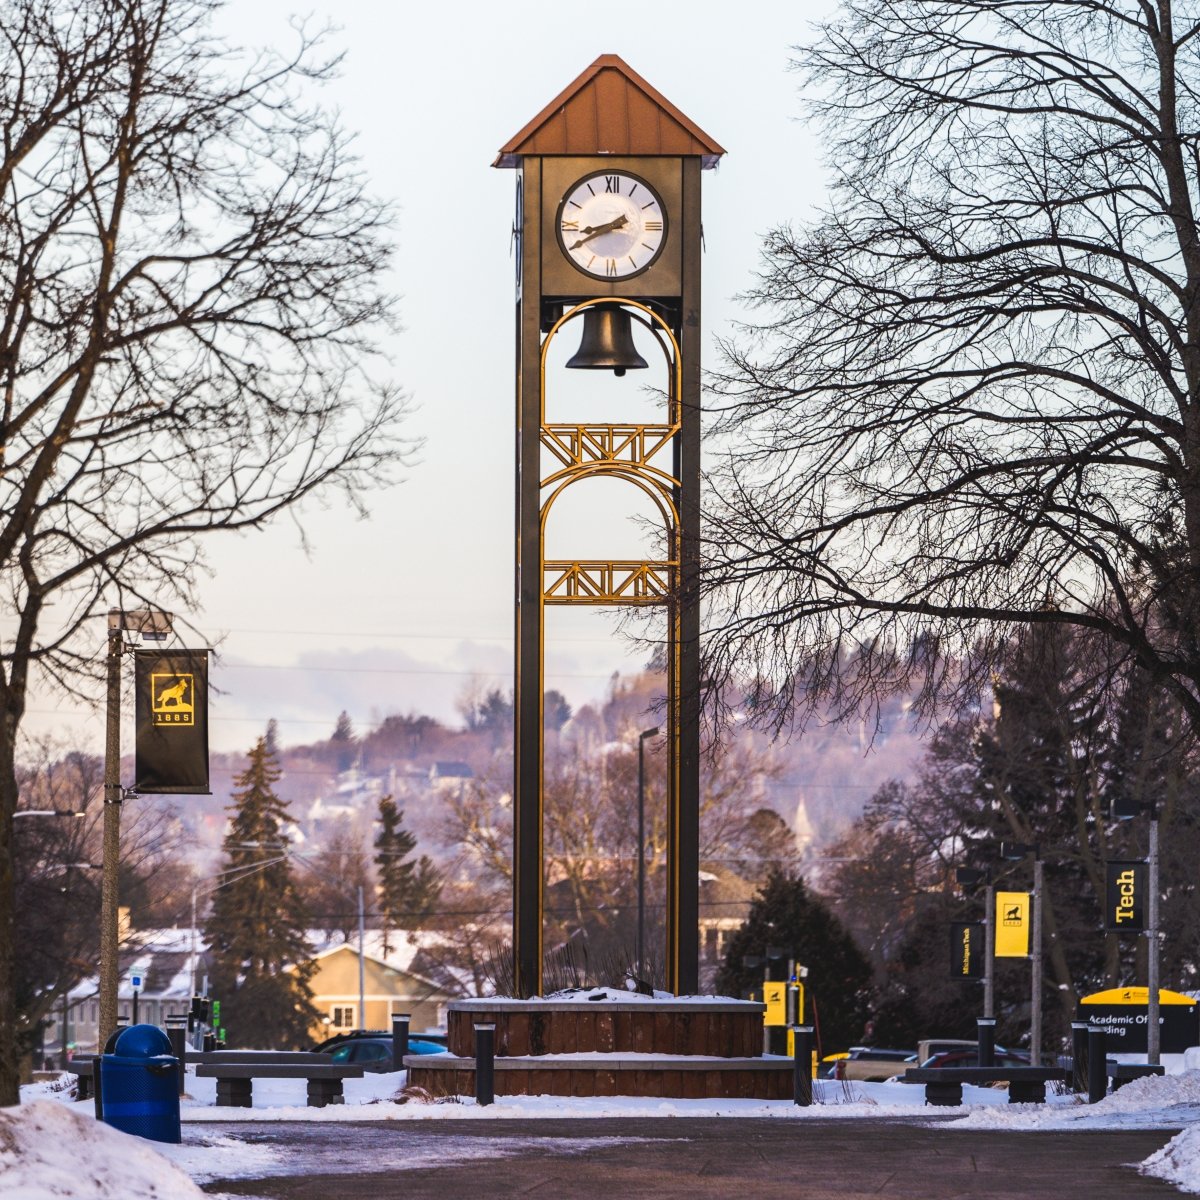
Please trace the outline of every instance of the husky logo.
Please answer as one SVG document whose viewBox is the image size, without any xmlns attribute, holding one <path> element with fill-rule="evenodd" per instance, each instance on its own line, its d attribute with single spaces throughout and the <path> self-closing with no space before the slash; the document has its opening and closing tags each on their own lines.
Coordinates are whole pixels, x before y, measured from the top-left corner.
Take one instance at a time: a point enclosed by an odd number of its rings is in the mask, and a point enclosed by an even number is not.
<svg viewBox="0 0 1200 1200">
<path fill-rule="evenodd" d="M 194 718 L 194 676 L 189 674 L 152 673 L 151 678 L 152 712 L 154 725 L 192 725 Z"/>
<path fill-rule="evenodd" d="M 1021 926 L 1023 922 L 1023 917 L 1022 906 L 1018 905 L 1013 905 L 1006 908 L 1003 915 L 1003 923 L 1007 926 Z"/>
</svg>

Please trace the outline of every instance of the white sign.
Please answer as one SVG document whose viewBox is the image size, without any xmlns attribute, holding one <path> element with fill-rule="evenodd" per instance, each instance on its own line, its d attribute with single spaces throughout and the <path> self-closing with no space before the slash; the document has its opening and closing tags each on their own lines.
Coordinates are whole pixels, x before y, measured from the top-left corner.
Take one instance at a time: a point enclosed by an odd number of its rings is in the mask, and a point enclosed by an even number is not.
<svg viewBox="0 0 1200 1200">
<path fill-rule="evenodd" d="M 136 973 L 131 973 L 130 980 L 132 989 L 136 991 L 141 990 L 143 983 L 143 975 Z"/>
</svg>

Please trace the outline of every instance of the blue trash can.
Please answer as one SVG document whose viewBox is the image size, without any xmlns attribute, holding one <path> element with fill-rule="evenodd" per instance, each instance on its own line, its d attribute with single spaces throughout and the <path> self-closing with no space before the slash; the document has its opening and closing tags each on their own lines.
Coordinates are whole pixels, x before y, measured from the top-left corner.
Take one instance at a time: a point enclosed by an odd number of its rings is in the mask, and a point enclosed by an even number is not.
<svg viewBox="0 0 1200 1200">
<path fill-rule="evenodd" d="M 180 1115 L 178 1088 L 178 1059 L 170 1053 L 171 1045 L 167 1035 L 155 1025 L 139 1024 L 124 1030 L 116 1040 L 113 1052 L 103 1054 L 100 1064 L 103 1087 L 103 1121 L 115 1128 L 147 1139 L 176 1144 L 181 1142 Z"/>
</svg>

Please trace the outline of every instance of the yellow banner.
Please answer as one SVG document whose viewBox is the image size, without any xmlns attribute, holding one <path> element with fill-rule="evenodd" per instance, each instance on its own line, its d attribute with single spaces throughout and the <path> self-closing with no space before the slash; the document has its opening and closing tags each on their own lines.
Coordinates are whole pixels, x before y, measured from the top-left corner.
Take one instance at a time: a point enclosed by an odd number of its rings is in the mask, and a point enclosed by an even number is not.
<svg viewBox="0 0 1200 1200">
<path fill-rule="evenodd" d="M 763 982 L 763 999 L 766 1006 L 766 1011 L 764 1015 L 764 1026 L 783 1026 L 787 1024 L 786 1007 L 786 982 Z"/>
<path fill-rule="evenodd" d="M 996 892 L 994 957 L 1029 957 L 1031 896 L 1024 892 Z"/>
</svg>

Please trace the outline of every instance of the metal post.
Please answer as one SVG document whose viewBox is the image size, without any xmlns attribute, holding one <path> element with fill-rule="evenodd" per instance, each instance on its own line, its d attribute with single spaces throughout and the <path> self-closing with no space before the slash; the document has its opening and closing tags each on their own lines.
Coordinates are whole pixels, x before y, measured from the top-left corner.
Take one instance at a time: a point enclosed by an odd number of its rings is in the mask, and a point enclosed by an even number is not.
<svg viewBox="0 0 1200 1200">
<path fill-rule="evenodd" d="M 794 1105 L 809 1107 L 813 1100 L 812 1061 L 813 1045 L 813 1026 L 793 1026 L 793 1091 Z"/>
<path fill-rule="evenodd" d="M 994 1051 L 995 1031 L 996 1019 L 993 1017 L 977 1019 L 977 1066 L 981 1068 L 988 1068 L 995 1065 Z"/>
<path fill-rule="evenodd" d="M 134 989 L 132 995 L 132 1019 L 131 1023 L 135 1025 L 139 1023 L 139 991 Z"/>
<path fill-rule="evenodd" d="M 1147 975 L 1148 990 L 1147 1033 L 1147 1062 L 1152 1065 L 1160 1063 L 1159 946 L 1159 878 L 1158 809 L 1156 803 L 1150 806 L 1148 871 L 1148 884 Z"/>
<path fill-rule="evenodd" d="M 494 1101 L 494 1023 L 478 1023 L 474 1025 L 475 1037 L 476 1082 L 475 1091 L 477 1104 L 481 1106 L 491 1105 Z"/>
<path fill-rule="evenodd" d="M 637 914 L 636 947 L 637 972 L 639 982 L 645 978 L 644 967 L 645 867 L 644 771 L 644 757 L 645 739 L 643 735 L 639 735 L 638 748 L 638 811 L 637 834 Z"/>
<path fill-rule="evenodd" d="M 984 979 L 984 1018 L 994 1018 L 994 982 L 995 966 L 994 943 L 994 886 L 989 880 L 985 889 L 984 939 L 985 972 Z"/>
<path fill-rule="evenodd" d="M 364 903 L 364 893 L 361 883 L 357 888 L 358 916 L 358 964 L 359 986 L 359 1027 L 364 1030 L 368 1027 L 365 1020 L 365 970 L 364 947 L 365 926 Z"/>
<path fill-rule="evenodd" d="M 393 1071 L 399 1071 L 404 1069 L 404 1059 L 408 1053 L 408 1048 L 410 1021 L 410 1014 L 392 1014 L 392 1045 Z"/>
<path fill-rule="evenodd" d="M 62 1002 L 62 1025 L 61 1048 L 61 1066 L 64 1071 L 68 1068 L 69 1061 L 68 1045 L 69 1039 L 69 999 L 68 992 L 64 991 Z"/>
<path fill-rule="evenodd" d="M 1039 850 L 1035 850 L 1034 869 L 1033 908 L 1031 982 L 1031 1030 L 1030 1063 L 1034 1066 L 1040 1066 L 1042 1054 L 1042 993 L 1043 971 L 1042 949 L 1043 933 L 1043 864 Z"/>
<path fill-rule="evenodd" d="M 122 613 L 110 610 L 107 647 L 106 732 L 104 778 L 102 884 L 100 924 L 99 1016 L 98 1045 L 103 1046 L 117 1025 L 118 986 L 118 880 L 120 853 L 120 807 L 122 800 L 120 777 L 120 701 L 122 634 Z"/>
<path fill-rule="evenodd" d="M 191 891 L 191 924 L 189 950 L 189 972 L 190 986 L 189 997 L 196 996 L 197 930 L 197 887 L 193 885 Z"/>
<path fill-rule="evenodd" d="M 186 1014 L 166 1015 L 164 1019 L 166 1030 L 172 1049 L 172 1054 L 178 1059 L 178 1091 L 180 1096 L 185 1095 L 186 1083 L 186 1065 L 187 1031 L 188 1018 Z"/>
<path fill-rule="evenodd" d="M 1089 1104 L 1095 1104 L 1104 1098 L 1107 1092 L 1106 1031 L 1102 1027 L 1090 1026 L 1087 1031 L 1088 1097 Z"/>
<path fill-rule="evenodd" d="M 637 885 L 637 916 L 636 949 L 637 972 L 639 981 L 646 979 L 644 948 L 645 902 L 645 826 L 644 803 L 645 779 L 644 752 L 646 739 L 659 735 L 659 727 L 641 731 L 638 741 L 638 817 L 637 836 L 638 858 Z"/>
<path fill-rule="evenodd" d="M 1088 1064 L 1087 1060 L 1088 1040 L 1088 1021 L 1072 1021 L 1071 1025 L 1072 1037 L 1072 1090 L 1076 1093 L 1081 1093 L 1087 1090 Z"/>
</svg>

